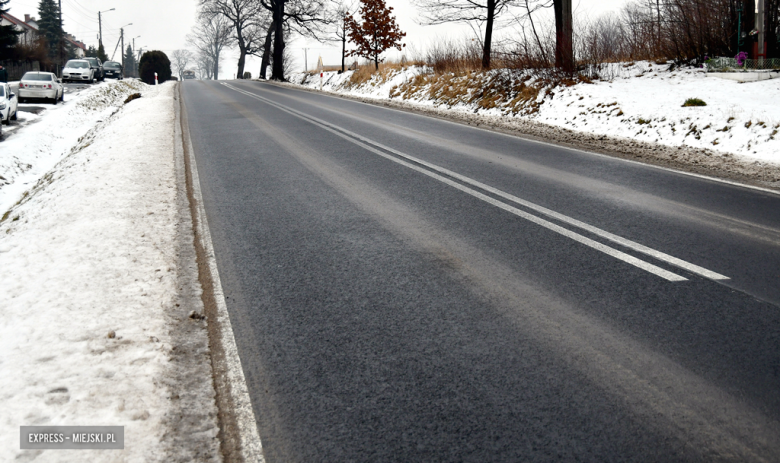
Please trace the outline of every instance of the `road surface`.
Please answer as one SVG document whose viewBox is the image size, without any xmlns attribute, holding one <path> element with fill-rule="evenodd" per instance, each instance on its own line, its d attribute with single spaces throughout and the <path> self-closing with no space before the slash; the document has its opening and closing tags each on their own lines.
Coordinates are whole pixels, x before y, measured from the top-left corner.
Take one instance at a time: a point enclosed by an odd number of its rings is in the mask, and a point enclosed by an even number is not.
<svg viewBox="0 0 780 463">
<path fill-rule="evenodd" d="M 780 195 L 505 135 L 413 114 L 264 83 L 190 81 L 181 85 L 220 275 L 265 454 L 269 462 L 352 461 L 780 461 Z"/>
</svg>

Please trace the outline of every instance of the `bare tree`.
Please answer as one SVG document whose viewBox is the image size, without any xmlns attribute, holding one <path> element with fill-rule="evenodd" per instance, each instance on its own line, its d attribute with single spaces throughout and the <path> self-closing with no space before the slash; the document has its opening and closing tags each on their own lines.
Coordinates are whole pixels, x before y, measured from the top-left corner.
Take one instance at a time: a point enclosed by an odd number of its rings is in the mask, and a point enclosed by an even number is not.
<svg viewBox="0 0 780 463">
<path fill-rule="evenodd" d="M 207 54 L 199 51 L 195 57 L 195 63 L 198 74 L 199 79 L 213 79 L 214 66 L 211 58 Z"/>
<path fill-rule="evenodd" d="M 236 74 L 239 79 L 243 77 L 247 55 L 254 55 L 259 53 L 262 49 L 261 45 L 270 19 L 267 11 L 259 0 L 199 0 L 202 11 L 215 16 L 220 15 L 227 19 L 232 25 L 233 39 L 239 50 L 239 57 Z"/>
<path fill-rule="evenodd" d="M 191 51 L 184 49 L 179 49 L 174 51 L 172 55 L 173 59 L 173 66 L 181 81 L 183 78 L 183 71 L 187 68 L 190 61 L 193 57 L 193 55 Z"/>
<path fill-rule="evenodd" d="M 188 40 L 193 43 L 197 51 L 199 59 L 199 66 L 201 66 L 207 61 L 211 64 L 210 78 L 218 79 L 220 58 L 223 50 L 234 43 L 234 39 L 232 33 L 232 25 L 226 18 L 220 15 L 211 15 L 205 12 L 201 12 L 198 17 L 198 20 L 191 33 L 188 37 Z"/>
<path fill-rule="evenodd" d="M 272 47 L 265 46 L 265 51 L 273 54 L 264 56 L 263 63 L 271 62 L 272 68 L 272 79 L 284 81 L 285 77 L 284 65 L 285 35 L 292 33 L 303 36 L 310 37 L 320 40 L 324 35 L 324 28 L 335 21 L 335 16 L 328 6 L 328 0 L 258 0 L 272 14 L 271 26 L 267 32 L 265 44 L 269 44 L 270 36 L 273 35 L 273 43 Z M 261 71 L 261 76 L 265 74 L 264 67 Z"/>
<path fill-rule="evenodd" d="M 491 64 L 491 54 L 493 43 L 494 28 L 500 17 L 519 7 L 524 8 L 529 15 L 538 8 L 545 8 L 554 7 L 556 20 L 556 64 L 567 72 L 574 69 L 572 46 L 572 15 L 571 0 L 418 0 L 414 0 L 419 8 L 423 11 L 423 19 L 426 24 L 439 24 L 455 22 L 484 25 L 482 68 L 489 69 Z"/>
<path fill-rule="evenodd" d="M 348 35 L 346 28 L 347 17 L 350 15 L 350 11 L 355 12 L 358 8 L 352 3 L 345 3 L 343 2 L 338 4 L 335 10 L 335 40 L 329 40 L 334 41 L 341 42 L 342 49 L 341 56 L 341 73 L 345 72 L 346 43 Z"/>
</svg>

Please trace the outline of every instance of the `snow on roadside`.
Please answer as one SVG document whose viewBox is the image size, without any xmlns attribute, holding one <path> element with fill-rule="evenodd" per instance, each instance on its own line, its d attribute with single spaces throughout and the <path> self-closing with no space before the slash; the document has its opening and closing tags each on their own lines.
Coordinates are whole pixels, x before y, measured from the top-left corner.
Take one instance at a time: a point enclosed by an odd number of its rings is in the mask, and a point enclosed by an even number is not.
<svg viewBox="0 0 780 463">
<path fill-rule="evenodd" d="M 34 123 L 15 131 L 0 142 L 0 216 L 4 213 L 20 199 L 22 195 L 63 158 L 79 140 L 101 121 L 105 120 L 119 109 L 128 95 L 138 92 L 146 85 L 139 81 L 129 79 L 97 85 L 76 95 L 66 94 L 64 104 L 48 107 L 41 116 L 20 112 L 21 119 L 42 119 Z"/>
<path fill-rule="evenodd" d="M 0 455 L 13 461 L 192 461 L 221 461 L 204 320 L 188 318 L 180 291 L 182 273 L 177 232 L 189 219 L 177 205 L 177 175 L 174 151 L 174 84 L 152 87 L 133 83 L 126 91 L 143 89 L 143 97 L 118 108 L 125 90 L 118 86 L 98 89 L 51 118 L 80 133 L 53 130 L 58 135 L 27 142 L 23 146 L 56 147 L 59 151 L 45 162 L 68 153 L 0 223 L 0 387 Z M 101 425 L 124 426 L 125 450 L 18 450 L 20 425 Z M 180 331 L 192 337 L 199 366 L 182 368 Z M 176 422 L 187 428 L 186 443 L 176 431 Z M 86 124 L 103 119 L 93 130 L 81 132 Z M 34 168 L 42 172 L 45 164 L 41 160 Z M 64 122 L 70 117 L 78 121 L 73 126 Z M 181 384 L 180 375 L 187 375 L 186 387 Z"/>
<path fill-rule="evenodd" d="M 645 62 L 612 65 L 601 74 L 609 79 L 544 90 L 538 96 L 538 111 L 513 114 L 508 105 L 486 108 L 475 103 L 450 105 L 430 98 L 430 85 L 417 87 L 405 95 L 397 96 L 398 91 L 421 74 L 429 73 L 425 68 L 412 66 L 379 75 L 356 87 L 349 82 L 352 71 L 341 74 L 325 72 L 322 80 L 323 90 L 368 99 L 402 101 L 407 105 L 429 108 L 434 106 L 441 110 L 485 116 L 503 120 L 523 119 L 580 132 L 661 144 L 673 147 L 684 146 L 737 156 L 748 162 L 761 161 L 780 165 L 780 89 L 780 78 L 743 84 L 733 81 L 710 77 L 701 69 L 681 69 L 670 71 L 669 66 Z M 320 76 L 300 73 L 292 76 L 290 82 L 314 89 L 320 88 Z M 703 99 L 708 106 L 696 107 L 681 107 L 688 98 Z M 508 72 L 500 69 L 491 73 Z"/>
</svg>

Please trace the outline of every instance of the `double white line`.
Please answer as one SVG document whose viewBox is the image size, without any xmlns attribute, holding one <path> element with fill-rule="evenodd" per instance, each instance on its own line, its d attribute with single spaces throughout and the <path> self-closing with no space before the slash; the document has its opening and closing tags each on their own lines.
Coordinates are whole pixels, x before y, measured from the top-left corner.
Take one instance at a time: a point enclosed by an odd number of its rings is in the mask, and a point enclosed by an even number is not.
<svg viewBox="0 0 780 463">
<path fill-rule="evenodd" d="M 686 278 L 601 243 L 489 196 L 466 185 L 471 186 L 541 214 L 585 231 L 632 250 L 652 257 L 658 260 L 712 280 L 726 280 L 730 278 L 613 234 L 575 219 L 522 199 L 470 178 L 399 151 L 315 117 L 287 107 L 261 96 L 238 88 L 226 83 L 221 83 L 226 87 L 250 97 L 264 102 L 280 110 L 309 122 L 373 153 L 439 181 L 492 205 L 529 221 L 665 279 L 669 281 L 686 281 Z"/>
</svg>

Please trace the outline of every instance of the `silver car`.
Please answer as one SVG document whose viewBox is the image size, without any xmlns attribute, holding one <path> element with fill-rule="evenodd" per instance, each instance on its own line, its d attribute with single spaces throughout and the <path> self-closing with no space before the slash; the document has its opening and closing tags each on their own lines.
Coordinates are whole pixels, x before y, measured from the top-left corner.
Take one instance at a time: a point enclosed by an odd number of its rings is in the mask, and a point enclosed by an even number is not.
<svg viewBox="0 0 780 463">
<path fill-rule="evenodd" d="M 95 78 L 95 71 L 91 68 L 89 60 L 69 60 L 65 65 L 62 71 L 62 82 L 85 82 L 92 83 Z"/>
<path fill-rule="evenodd" d="M 15 94 L 11 90 L 9 83 L 0 82 L 0 122 L 7 125 L 13 120 L 17 120 L 18 103 L 18 99 Z"/>
<path fill-rule="evenodd" d="M 60 81 L 55 74 L 48 72 L 28 72 L 23 75 L 19 85 L 18 95 L 21 103 L 25 103 L 29 100 L 36 99 L 44 99 L 56 105 L 58 101 L 64 101 L 64 88 Z"/>
</svg>

